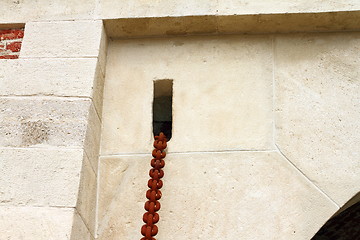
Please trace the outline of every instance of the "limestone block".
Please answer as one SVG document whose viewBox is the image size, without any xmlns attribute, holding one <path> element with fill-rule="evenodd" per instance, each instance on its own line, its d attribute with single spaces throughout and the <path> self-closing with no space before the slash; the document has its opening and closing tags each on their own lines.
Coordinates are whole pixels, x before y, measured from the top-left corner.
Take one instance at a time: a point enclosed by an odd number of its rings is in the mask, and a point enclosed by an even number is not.
<svg viewBox="0 0 360 240">
<path fill-rule="evenodd" d="M 75 207 L 78 193 L 81 169 L 83 158 L 83 149 L 50 149 L 2 148 L 0 151 L 0 183 L 1 187 L 0 194 L 0 205 L 21 205 L 44 206 Z"/>
<path fill-rule="evenodd" d="M 276 142 L 281 150 L 304 174 L 341 206 L 360 190 L 360 163 L 359 159 L 360 133 L 359 121 L 360 117 L 360 81 L 360 66 L 359 55 L 360 33 L 339 33 L 337 34 L 305 34 L 277 36 L 276 41 L 275 77 L 276 83 L 275 93 L 276 97 L 275 107 L 276 111 Z"/>
<path fill-rule="evenodd" d="M 42 145 L 77 147 L 82 147 L 86 130 L 88 112 L 91 104 L 91 100 L 77 98 L 30 97 L 4 97 L 0 99 L 1 113 L 1 136 L 0 140 L 1 146 L 20 147 L 28 147 Z"/>
<path fill-rule="evenodd" d="M 76 239 L 90 239 L 89 229 L 94 236 L 97 187 L 96 175 L 87 157 L 83 153 L 83 149 L 39 149 L 19 148 L 15 149 L 9 148 L 4 148 L 0 150 L 0 162 L 1 170 L 0 183 L 2 187 L 0 193 L 0 207 L 17 205 L 36 206 L 76 207 L 79 214 L 80 223 L 74 222 L 73 229 L 73 235 L 88 235 L 88 238 L 73 238 Z M 86 224 L 85 228 L 81 227 L 82 221 Z"/>
<path fill-rule="evenodd" d="M 144 2 L 138 0 L 136 1 L 121 1 L 114 4 L 114 1 L 108 0 L 100 0 L 100 17 L 104 19 L 118 18 L 123 17 L 123 18 L 156 17 L 178 16 L 221 15 L 236 15 L 290 13 L 324 12 L 343 11 L 355 11 L 360 9 L 360 1 L 354 0 L 334 1 L 326 2 L 318 0 L 317 1 L 305 0 L 290 1 L 272 0 L 265 1 L 257 0 L 242 0 L 216 1 L 212 0 L 208 1 L 203 0 L 199 1 L 187 1 L 187 2 L 175 0 L 168 1 Z"/>
<path fill-rule="evenodd" d="M 65 20 L 88 19 L 92 19 L 94 15 L 95 5 L 95 1 L 83 0 L 78 1 L 68 0 L 53 0 L 50 2 L 46 0 L 39 0 L 35 1 L 29 0 L 21 0 L 17 1 L 1 1 L 3 11 L 0 17 L 0 22 L 7 23 L 21 23 L 33 21 L 50 20 Z M 48 37 L 46 32 L 44 31 L 42 35 L 45 39 Z"/>
<path fill-rule="evenodd" d="M 310 239 L 335 211 L 339 208 L 323 194 L 282 156 L 276 152 L 239 152 L 196 154 L 179 154 L 171 153 L 167 155 L 165 168 L 164 185 L 162 192 L 159 228 L 158 239 L 214 239 L 231 240 L 240 238 L 245 239 Z M 101 157 L 101 166 L 99 192 L 99 225 L 98 232 L 100 240 L 131 239 L 139 239 L 144 209 L 145 195 L 147 185 L 150 155 L 142 155 Z"/>
<path fill-rule="evenodd" d="M 228 36 L 226 37 L 202 37 L 167 39 L 137 40 L 126 40 L 112 41 L 109 45 L 107 68 L 104 90 L 104 105 L 102 141 L 102 154 L 111 154 L 135 152 L 141 153 L 148 152 L 152 149 L 152 115 L 153 81 L 163 79 L 173 79 L 173 135 L 169 152 L 190 151 L 209 151 L 243 149 L 273 149 L 272 134 L 273 125 L 272 114 L 272 46 L 270 36 Z"/>
<path fill-rule="evenodd" d="M 83 221 L 83 220 L 77 211 L 75 210 L 71 232 L 71 235 L 70 240 L 94 240 L 94 238 L 92 234 L 90 232 L 88 228 Z"/>
<path fill-rule="evenodd" d="M 95 19 L 134 18 L 145 17 L 187 16 L 231 15 L 244 15 L 265 13 L 265 14 L 310 12 L 355 11 L 360 9 L 358 0 L 326 1 L 326 2 L 319 0 L 314 1 L 306 0 L 285 1 L 277 0 L 269 0 L 265 1 L 257 0 L 229 0 L 225 1 L 205 0 L 190 1 L 168 0 L 149 1 L 145 2 L 140 0 L 126 0 L 122 1 L 102 0 L 97 1 L 83 0 L 75 2 L 72 0 L 54 0 L 50 2 L 45 0 L 37 0 L 36 2 L 28 0 L 20 1 L 2 1 L 2 9 L 6 9 L 0 17 L 0 23 L 19 23 L 35 21 L 64 20 Z"/>
<path fill-rule="evenodd" d="M 81 174 L 81 179 L 79 189 L 78 202 L 77 200 L 76 208 L 78 212 L 81 216 L 87 227 L 94 236 L 95 234 L 95 221 L 97 190 L 97 181 L 96 174 L 93 169 L 88 158 L 85 156 L 83 163 Z"/>
<path fill-rule="evenodd" d="M 109 40 L 104 26 L 102 24 L 101 36 L 99 49 L 99 53 L 98 57 L 100 68 L 101 66 L 101 71 L 104 76 L 106 68 L 107 53 L 107 49 Z"/>
<path fill-rule="evenodd" d="M 0 223 L 1 239 L 5 239 L 16 240 L 20 239 L 27 240 L 86 240 L 91 238 L 85 226 L 75 212 L 73 208 L 66 208 L 22 207 L 0 207 Z M 76 228 L 72 228 L 75 223 Z"/>
<path fill-rule="evenodd" d="M 2 187 L 0 193 L 0 209 L 6 206 L 39 206 L 76 207 L 78 212 L 81 216 L 77 216 L 74 221 L 73 228 L 73 235 L 80 236 L 88 236 L 87 238 L 79 237 L 70 239 L 90 239 L 90 233 L 88 229 L 94 234 L 96 201 L 96 185 L 97 187 L 96 175 L 88 159 L 84 154 L 82 149 L 48 149 L 12 148 L 2 148 L 0 151 L 0 184 Z M 87 227 L 82 227 L 84 220 Z"/>
<path fill-rule="evenodd" d="M 85 59 L 29 59 L 7 60 L 2 60 L 0 67 L 0 96 L 15 95 L 45 95 L 68 96 L 91 97 L 97 61 L 97 59 L 87 58 Z"/>
<path fill-rule="evenodd" d="M 46 148 L 55 146 L 84 148 L 96 172 L 100 137 L 100 121 L 92 104 L 90 99 L 76 98 L 33 97 L 2 97 L 0 100 L 0 110 L 2 113 L 0 116 L 0 146 L 11 147 L 35 147 Z"/>
<path fill-rule="evenodd" d="M 272 14 L 232 15 L 225 15 L 217 16 L 217 24 L 218 34 L 249 34 L 270 33 L 315 32 L 325 32 L 348 31 L 358 31 L 360 23 L 359 17 L 360 15 L 359 11 L 354 11 L 350 12 L 326 12 L 318 13 L 319 12 L 302 13 L 304 12 L 288 14 L 284 13 Z"/>
<path fill-rule="evenodd" d="M 39 22 L 30 22 L 25 25 L 25 33 L 21 51 L 20 58 L 45 57 L 98 57 L 100 48 L 100 44 L 102 35 L 103 25 L 101 20 L 91 20 L 87 21 L 61 21 Z"/>
<path fill-rule="evenodd" d="M 104 24 L 107 30 L 107 35 L 112 38 L 134 38 L 157 37 L 162 36 L 168 37 L 192 35 L 212 35 L 235 34 L 251 34 L 305 32 L 326 32 L 349 31 L 359 31 L 360 21 L 360 12 L 356 10 L 351 11 L 317 12 L 276 13 L 272 14 L 252 14 L 210 15 L 180 16 L 141 18 L 104 19 Z"/>
<path fill-rule="evenodd" d="M 89 109 L 88 115 L 87 118 L 87 125 L 84 143 L 84 147 L 85 151 L 86 152 L 89 159 L 91 165 L 95 173 L 97 173 L 98 164 L 98 160 L 100 148 L 101 123 L 99 117 L 99 116 L 93 105 L 91 105 Z"/>
<path fill-rule="evenodd" d="M 182 1 L 176 0 L 165 0 L 146 2 L 139 0 L 126 0 L 122 1 L 100 0 L 100 17 L 104 19 L 124 17 L 128 18 L 141 17 L 154 17 L 177 16 L 205 15 L 215 15 L 217 8 L 217 1 L 213 0 Z"/>
<path fill-rule="evenodd" d="M 51 59 L 32 59 L 4 60 L 0 65 L 0 96 L 26 95 L 48 95 L 63 96 L 86 97 L 92 98 L 95 106 L 100 115 L 102 110 L 102 101 L 104 78 L 99 61 L 95 58 L 84 58 L 68 59 L 64 58 L 60 59 L 53 58 Z M 104 60 L 102 60 L 104 65 Z"/>
<path fill-rule="evenodd" d="M 257 0 L 231 0 L 229 1 L 219 1 L 217 7 L 219 15 L 231 15 L 238 14 L 236 15 L 257 14 L 295 13 L 322 12 L 345 11 L 360 10 L 360 2 L 356 0 L 328 1 L 314 0 L 316 1 L 308 0 L 282 1 L 283 0 L 269 0 L 265 1 Z"/>
<path fill-rule="evenodd" d="M 93 102 L 99 118 L 101 121 L 102 116 L 103 100 L 104 83 L 105 79 L 104 77 L 103 70 L 101 69 L 105 69 L 105 62 L 103 62 L 103 68 L 101 67 L 100 58 L 96 67 L 95 76 L 93 80 L 92 87 L 92 94 L 91 94 Z"/>
<path fill-rule="evenodd" d="M 141 37 L 148 36 L 173 36 L 205 34 L 216 34 L 218 29 L 217 22 L 217 18 L 214 16 L 184 16 L 182 17 L 168 17 L 146 18 L 111 19 L 105 20 L 104 22 L 108 35 L 113 38 Z"/>
</svg>

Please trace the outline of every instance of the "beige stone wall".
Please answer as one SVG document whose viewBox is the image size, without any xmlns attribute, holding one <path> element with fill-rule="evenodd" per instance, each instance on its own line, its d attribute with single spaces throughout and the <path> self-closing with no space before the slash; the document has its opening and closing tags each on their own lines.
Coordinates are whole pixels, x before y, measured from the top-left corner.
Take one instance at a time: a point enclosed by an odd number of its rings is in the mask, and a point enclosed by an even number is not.
<svg viewBox="0 0 360 240">
<path fill-rule="evenodd" d="M 359 191 L 360 162 L 358 158 L 359 152 L 358 148 L 360 141 L 358 120 L 360 116 L 359 108 L 360 98 L 358 94 L 360 85 L 359 78 L 360 74 L 359 70 L 360 62 L 357 57 L 359 53 L 360 33 L 338 33 L 336 34 L 310 34 L 286 35 L 276 38 L 275 44 L 276 52 L 275 84 L 276 104 L 275 108 L 276 118 L 276 142 L 285 155 L 311 180 L 340 206 L 344 204 Z"/>
<path fill-rule="evenodd" d="M 360 3 L 356 0 L 338 0 L 326 1 L 296 0 L 292 1 L 272 0 L 263 1 L 261 0 L 235 0 L 227 1 L 205 0 L 191 1 L 169 0 L 165 0 L 146 2 L 139 0 L 126 0 L 122 1 L 104 0 L 83 0 L 79 1 L 67 0 L 52 0 L 51 2 L 44 0 L 20 0 L 14 1 L 0 0 L 1 8 L 5 10 L 0 18 L 0 22 L 5 23 L 19 23 L 32 21 L 75 20 L 126 18 L 151 17 L 184 16 L 242 15 L 263 14 L 302 13 L 319 12 L 329 12 L 356 11 L 360 11 Z"/>
<path fill-rule="evenodd" d="M 359 50 L 360 2 L 356 0 L 338 1 L 232 1 L 112 1 L 106 0 L 64 1 L 24 0 L 12 1 L 0 0 L 0 29 L 25 25 L 25 35 L 19 60 L 0 60 L 0 238 L 32 240 L 139 239 L 152 141 L 152 81 L 160 79 L 174 79 L 173 137 L 169 145 L 163 193 L 159 239 L 228 239 L 310 239 L 326 220 L 359 191 L 360 170 L 357 147 L 359 143 L 358 124 L 359 114 Z M 276 34 L 294 32 L 332 32 L 326 33 Z M 239 33 L 262 34 L 248 36 Z"/>
<path fill-rule="evenodd" d="M 330 34 L 305 34 L 238 36 L 196 37 L 157 39 L 114 40 L 110 42 L 104 93 L 103 125 L 100 162 L 100 178 L 98 220 L 99 239 L 129 239 L 140 238 L 141 222 L 152 143 L 152 116 L 153 80 L 173 79 L 173 135 L 169 144 L 165 170 L 159 239 L 181 239 L 185 236 L 194 239 L 234 239 L 241 234 L 244 239 L 310 239 L 325 222 L 347 201 L 359 191 L 359 165 L 356 146 L 360 143 L 357 128 L 359 93 L 358 74 L 359 64 L 357 60 L 359 39 L 359 33 L 334 33 Z"/>
<path fill-rule="evenodd" d="M 154 40 L 134 40 L 112 41 L 109 47 L 108 68 L 105 94 L 104 119 L 102 154 L 133 153 L 146 153 L 152 150 L 152 137 L 151 124 L 152 119 L 153 81 L 163 79 L 173 79 L 173 119 L 174 125 L 172 143 L 169 147 L 169 151 L 174 152 L 233 150 L 250 150 L 254 149 L 263 150 L 274 149 L 273 139 L 272 100 L 272 39 L 268 36 L 261 36 L 243 37 L 207 37 L 162 39 Z M 128 109 L 126 116 L 121 109 Z"/>
<path fill-rule="evenodd" d="M 75 22 L 34 22 L 26 24 L 23 46 L 18 60 L 1 60 L 0 65 L 0 145 L 1 183 L 0 206 L 1 216 L 0 220 L 1 238 L 8 239 L 57 239 L 93 239 L 95 235 L 95 225 L 98 157 L 100 136 L 102 100 L 102 90 L 104 78 L 106 38 L 102 21 L 77 21 Z M 48 42 L 41 38 L 46 29 Z M 79 43 L 74 46 L 74 40 Z"/>
<path fill-rule="evenodd" d="M 172 36 L 204 34 L 255 33 L 313 32 L 356 31 L 360 31 L 360 3 L 356 0 L 313 1 L 305 0 L 288 1 L 276 0 L 236 0 L 226 1 L 204 0 L 190 1 L 166 0 L 146 2 L 138 0 L 125 1 L 103 0 L 83 0 L 79 1 L 69 0 L 54 0 L 50 2 L 43 0 L 19 0 L 13 1 L 1 0 L 0 5 L 5 10 L 0 17 L 0 28 L 31 22 L 36 22 L 86 20 L 105 20 L 108 36 L 117 37 L 162 36 Z M 44 37 L 49 35 L 43 32 Z"/>
</svg>

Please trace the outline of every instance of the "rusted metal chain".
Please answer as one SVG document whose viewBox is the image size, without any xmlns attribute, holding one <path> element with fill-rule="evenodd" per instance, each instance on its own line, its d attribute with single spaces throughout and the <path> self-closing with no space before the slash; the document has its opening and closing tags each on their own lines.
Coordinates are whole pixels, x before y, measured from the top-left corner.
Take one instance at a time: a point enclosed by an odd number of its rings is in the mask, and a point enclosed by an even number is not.
<svg viewBox="0 0 360 240">
<path fill-rule="evenodd" d="M 161 206 L 159 201 L 162 195 L 160 190 L 164 184 L 161 179 L 164 175 L 164 171 L 161 169 L 165 166 L 165 162 L 163 159 L 166 155 L 165 150 L 167 146 L 167 139 L 165 135 L 161 132 L 158 136 L 155 136 L 154 147 L 155 148 L 152 153 L 153 159 L 151 160 L 151 164 L 152 168 L 150 170 L 149 175 L 151 178 L 148 182 L 148 187 L 150 188 L 146 193 L 146 197 L 148 200 L 145 204 L 144 208 L 147 212 L 143 216 L 143 220 L 145 224 L 141 229 L 141 233 L 144 237 L 140 240 L 157 240 L 153 237 L 158 233 L 158 228 L 155 224 L 159 221 L 159 216 L 158 212 Z"/>
</svg>

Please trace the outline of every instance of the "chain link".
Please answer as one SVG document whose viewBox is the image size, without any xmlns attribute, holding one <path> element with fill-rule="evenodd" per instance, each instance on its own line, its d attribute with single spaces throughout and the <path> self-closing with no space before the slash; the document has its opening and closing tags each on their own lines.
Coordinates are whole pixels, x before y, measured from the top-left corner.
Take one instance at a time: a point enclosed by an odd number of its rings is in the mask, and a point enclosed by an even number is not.
<svg viewBox="0 0 360 240">
<path fill-rule="evenodd" d="M 167 146 L 167 139 L 165 135 L 161 132 L 158 136 L 155 136 L 154 147 L 155 148 L 152 153 L 153 158 L 151 161 L 152 170 L 150 168 L 149 175 L 151 178 L 148 182 L 149 189 L 146 193 L 146 197 L 148 200 L 145 204 L 144 208 L 147 212 L 143 216 L 143 222 L 146 224 L 141 227 L 141 233 L 144 237 L 140 240 L 157 240 L 153 237 L 158 233 L 158 228 L 155 224 L 159 221 L 160 218 L 158 212 L 161 206 L 159 201 L 162 195 L 160 190 L 164 184 L 161 179 L 164 175 L 164 171 L 161 169 L 165 166 L 165 162 L 163 159 L 166 155 L 165 150 Z"/>
</svg>

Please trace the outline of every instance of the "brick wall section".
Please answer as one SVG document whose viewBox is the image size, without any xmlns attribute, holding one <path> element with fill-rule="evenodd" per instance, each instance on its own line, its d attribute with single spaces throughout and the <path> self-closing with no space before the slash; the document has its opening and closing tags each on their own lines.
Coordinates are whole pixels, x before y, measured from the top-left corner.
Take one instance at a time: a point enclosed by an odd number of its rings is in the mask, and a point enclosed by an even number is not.
<svg viewBox="0 0 360 240">
<path fill-rule="evenodd" d="M 17 59 L 19 56 L 20 51 L 23 38 L 24 34 L 24 29 L 0 29 L 0 59 Z"/>
</svg>

